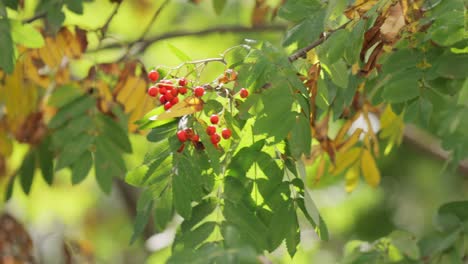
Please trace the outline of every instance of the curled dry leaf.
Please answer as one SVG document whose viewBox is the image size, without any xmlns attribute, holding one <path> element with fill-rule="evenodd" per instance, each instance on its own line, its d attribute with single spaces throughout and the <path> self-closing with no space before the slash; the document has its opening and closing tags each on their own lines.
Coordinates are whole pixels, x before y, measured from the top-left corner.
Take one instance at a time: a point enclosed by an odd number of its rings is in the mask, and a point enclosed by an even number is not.
<svg viewBox="0 0 468 264">
<path fill-rule="evenodd" d="M 31 144 L 35 145 L 41 142 L 44 137 L 45 137 L 47 132 L 47 128 L 43 120 L 43 112 L 35 112 L 28 115 L 28 116 L 24 121 L 16 132 L 15 137 L 18 142 Z"/>
<path fill-rule="evenodd" d="M 380 56 L 383 54 L 384 50 L 391 50 L 391 48 L 401 37 L 401 32 L 407 24 L 407 21 L 412 19 L 406 19 L 406 16 L 412 17 L 412 14 L 416 14 L 415 10 L 411 9 L 412 13 L 410 14 L 405 14 L 404 10 L 410 10 L 407 8 L 403 8 L 408 6 L 407 0 L 400 0 L 402 1 L 396 2 L 389 6 L 382 9 L 382 11 L 375 21 L 373 26 L 365 33 L 364 40 L 360 54 L 360 59 L 366 63 L 360 71 L 361 76 L 368 76 L 374 68 L 380 68 L 380 66 L 377 62 Z M 364 59 L 368 57 L 367 61 Z"/>
<path fill-rule="evenodd" d="M 382 35 L 382 40 L 386 43 L 393 43 L 399 39 L 399 34 L 402 28 L 406 25 L 402 7 L 400 3 L 398 2 L 391 6 L 388 10 L 387 16 L 384 22 L 380 28 L 380 31 Z"/>
</svg>

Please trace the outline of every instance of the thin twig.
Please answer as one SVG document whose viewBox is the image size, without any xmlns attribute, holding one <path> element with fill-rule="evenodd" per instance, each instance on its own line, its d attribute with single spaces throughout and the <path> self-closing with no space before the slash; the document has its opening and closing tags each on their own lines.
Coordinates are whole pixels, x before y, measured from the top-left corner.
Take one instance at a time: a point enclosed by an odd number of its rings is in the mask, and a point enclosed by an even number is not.
<svg viewBox="0 0 468 264">
<path fill-rule="evenodd" d="M 144 52 L 148 46 L 156 42 L 163 40 L 174 38 L 192 36 L 203 36 L 212 34 L 216 33 L 220 34 L 237 33 L 261 32 L 274 31 L 284 31 L 287 27 L 284 25 L 265 25 L 259 26 L 249 27 L 238 25 L 233 25 L 231 26 L 220 26 L 212 28 L 205 29 L 198 31 L 175 31 L 169 32 L 164 34 L 141 40 L 137 40 L 127 43 L 114 43 L 103 46 L 101 48 L 93 50 L 88 50 L 88 52 L 92 52 L 101 50 L 106 49 L 119 48 L 123 46 L 132 46 L 138 43 L 142 46 L 138 47 L 136 53 Z"/>
<path fill-rule="evenodd" d="M 102 37 L 105 37 L 106 33 L 107 33 L 108 27 L 110 23 L 113 19 L 116 14 L 117 14 L 122 2 L 121 0 L 120 3 L 119 1 L 111 14 L 108 18 L 105 23 L 100 29 Z"/>
<path fill-rule="evenodd" d="M 46 12 L 42 12 L 44 13 L 39 13 L 34 15 L 33 17 L 26 19 L 22 20 L 22 22 L 23 24 L 30 23 L 36 20 L 44 18 L 47 14 Z"/>
<path fill-rule="evenodd" d="M 406 125 L 404 132 L 404 141 L 409 144 L 414 146 L 424 152 L 428 153 L 437 158 L 441 160 L 446 161 L 450 159 L 450 152 L 447 151 L 441 148 L 440 143 L 437 139 L 433 136 L 422 130 L 412 125 Z M 468 176 L 468 160 L 466 159 L 459 163 L 458 168 L 460 172 L 466 176 Z"/>
<path fill-rule="evenodd" d="M 306 57 L 307 53 L 307 52 L 320 45 L 333 34 L 333 33 L 346 27 L 352 20 L 350 20 L 336 29 L 325 32 L 322 33 L 319 39 L 318 39 L 307 46 L 299 50 L 288 57 L 289 61 L 291 62 L 296 60 L 302 57 Z"/>
<path fill-rule="evenodd" d="M 162 11 L 167 5 L 170 1 L 171 0 L 165 0 L 161 5 L 156 11 L 155 13 L 148 24 L 145 29 L 141 35 L 142 36 L 138 39 L 140 40 L 144 39 L 144 38 L 151 28 L 151 27 L 154 23 L 157 18 Z"/>
</svg>

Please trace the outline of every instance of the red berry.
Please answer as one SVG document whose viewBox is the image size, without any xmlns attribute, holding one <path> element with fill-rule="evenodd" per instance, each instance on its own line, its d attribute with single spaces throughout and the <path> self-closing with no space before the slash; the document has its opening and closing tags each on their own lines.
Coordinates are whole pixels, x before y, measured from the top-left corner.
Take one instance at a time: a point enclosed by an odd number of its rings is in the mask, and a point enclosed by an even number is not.
<svg viewBox="0 0 468 264">
<path fill-rule="evenodd" d="M 167 101 L 166 97 L 164 96 L 166 95 L 161 95 L 159 98 L 159 100 L 161 104 L 165 104 Z"/>
<path fill-rule="evenodd" d="M 186 135 L 187 133 L 187 138 L 189 139 L 193 139 L 192 138 L 194 134 L 194 133 L 193 129 L 189 128 L 187 128 L 186 130 L 185 128 Z"/>
<path fill-rule="evenodd" d="M 213 145 L 214 144 L 216 147 L 219 142 L 220 142 L 221 138 L 219 135 L 220 134 L 214 133 L 216 134 L 211 135 L 210 139 Z"/>
<path fill-rule="evenodd" d="M 179 140 L 179 141 L 183 142 L 187 141 L 188 137 L 186 131 L 184 130 L 180 130 L 177 132 L 177 136 Z"/>
<path fill-rule="evenodd" d="M 161 88 L 166 88 L 164 89 L 169 90 L 173 89 L 173 82 L 169 80 L 168 80 L 164 79 L 166 80 L 162 80 L 156 85 Z"/>
<path fill-rule="evenodd" d="M 164 80 L 160 81 L 162 82 L 164 87 L 168 90 L 170 90 L 174 88 L 173 82 L 170 80 Z"/>
<path fill-rule="evenodd" d="M 151 86 L 148 90 L 148 92 L 147 90 L 149 96 L 154 97 L 156 97 L 158 94 L 158 88 L 155 86 Z"/>
<path fill-rule="evenodd" d="M 184 150 L 185 146 L 184 142 L 178 149 L 177 152 L 180 153 Z"/>
<path fill-rule="evenodd" d="M 171 102 L 166 102 L 164 105 L 164 109 L 167 110 L 169 110 L 173 105 L 172 106 Z"/>
<path fill-rule="evenodd" d="M 191 140 L 194 142 L 198 142 L 200 139 L 199 135 L 195 134 L 196 135 L 193 135 Z"/>
<path fill-rule="evenodd" d="M 212 124 L 218 124 L 219 120 L 219 119 L 218 115 L 214 114 L 212 116 L 211 114 L 210 121 Z"/>
<path fill-rule="evenodd" d="M 164 95 L 167 101 L 170 101 L 175 97 L 169 92 Z"/>
<path fill-rule="evenodd" d="M 208 135 L 212 135 L 216 133 L 216 127 L 214 126 L 208 126 L 206 130 L 206 132 Z"/>
<path fill-rule="evenodd" d="M 229 139 L 231 137 L 232 133 L 228 128 L 225 128 L 223 129 L 221 134 L 224 139 Z"/>
<path fill-rule="evenodd" d="M 170 91 L 173 96 L 176 97 L 177 97 L 179 92 L 178 89 L 173 89 Z"/>
<path fill-rule="evenodd" d="M 153 70 L 149 72 L 148 77 L 152 82 L 154 82 L 158 80 L 160 76 L 159 77 L 159 73 L 155 70 Z"/>
<path fill-rule="evenodd" d="M 178 84 L 181 86 L 186 86 L 188 84 L 188 80 L 185 78 L 181 78 L 180 80 L 179 78 Z"/>
<path fill-rule="evenodd" d="M 160 94 L 166 94 L 167 92 L 166 88 L 162 86 L 160 86 L 159 91 Z"/>
<path fill-rule="evenodd" d="M 195 96 L 200 97 L 204 95 L 205 89 L 203 87 L 199 86 L 195 88 L 194 91 Z"/>
<path fill-rule="evenodd" d="M 243 88 L 240 90 L 240 96 L 241 98 L 245 98 L 248 97 L 249 93 L 247 89 Z"/>
<path fill-rule="evenodd" d="M 178 89 L 179 93 L 183 95 L 187 93 L 187 87 L 181 87 Z"/>
<path fill-rule="evenodd" d="M 179 102 L 179 98 L 177 97 L 175 97 L 170 101 L 172 105 L 174 105 L 178 103 Z"/>
</svg>

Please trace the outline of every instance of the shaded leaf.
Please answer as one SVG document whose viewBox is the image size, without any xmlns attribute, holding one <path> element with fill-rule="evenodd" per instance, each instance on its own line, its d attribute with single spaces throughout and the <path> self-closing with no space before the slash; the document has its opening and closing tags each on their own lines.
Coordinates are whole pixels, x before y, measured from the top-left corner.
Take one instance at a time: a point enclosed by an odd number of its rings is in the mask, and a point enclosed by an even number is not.
<svg viewBox="0 0 468 264">
<path fill-rule="evenodd" d="M 16 56 L 15 55 L 15 49 L 14 49 L 12 36 L 11 34 L 9 21 L 6 17 L 0 20 L 0 35 L 2 36 L 0 39 L 0 68 L 4 70 L 6 73 L 11 74 L 14 69 Z"/>
<path fill-rule="evenodd" d="M 48 124 L 49 128 L 53 129 L 57 128 L 61 126 L 66 122 L 74 118 L 83 114 L 94 106 L 95 102 L 94 98 L 85 95 L 74 100 L 69 104 L 60 109 L 57 113 Z"/>
<path fill-rule="evenodd" d="M 215 12 L 217 15 L 221 15 L 222 12 L 227 2 L 226 0 L 212 0 L 213 5 Z"/>
<path fill-rule="evenodd" d="M 83 181 L 86 177 L 91 169 L 93 162 L 93 161 L 91 153 L 92 152 L 86 151 L 71 165 L 72 173 L 72 184 L 77 184 Z"/>
<path fill-rule="evenodd" d="M 406 101 L 416 97 L 420 95 L 419 88 L 419 79 L 421 75 L 421 72 L 417 70 L 411 71 L 403 71 L 397 74 L 391 78 L 389 82 L 385 86 L 383 92 L 382 97 L 392 103 L 397 103 Z"/>
<path fill-rule="evenodd" d="M 22 164 L 20 168 L 19 174 L 21 186 L 23 190 L 26 194 L 29 194 L 33 180 L 35 170 L 36 162 L 35 156 L 33 152 L 28 152 L 24 158 Z"/>
<path fill-rule="evenodd" d="M 51 185 L 53 181 L 54 173 L 53 161 L 54 157 L 52 152 L 49 148 L 50 140 L 50 138 L 47 138 L 40 144 L 36 152 L 37 158 L 42 175 L 45 182 Z"/>
<path fill-rule="evenodd" d="M 151 194 L 148 190 L 144 190 L 141 194 L 138 200 L 137 205 L 137 209 L 133 232 L 131 239 L 130 244 L 133 244 L 136 240 L 142 233 L 148 222 L 152 211 L 154 202 Z"/>
<path fill-rule="evenodd" d="M 155 211 L 154 212 L 155 226 L 157 231 L 162 231 L 166 228 L 168 223 L 172 220 L 174 215 L 173 204 L 173 197 L 171 187 L 166 187 L 166 188 L 161 195 L 155 202 L 154 207 Z"/>
<path fill-rule="evenodd" d="M 392 232 L 389 236 L 391 239 L 394 246 L 404 255 L 412 259 L 417 260 L 420 258 L 420 254 L 418 245 L 417 244 L 417 240 L 415 236 L 407 232 L 406 232 L 398 230 Z"/>
</svg>

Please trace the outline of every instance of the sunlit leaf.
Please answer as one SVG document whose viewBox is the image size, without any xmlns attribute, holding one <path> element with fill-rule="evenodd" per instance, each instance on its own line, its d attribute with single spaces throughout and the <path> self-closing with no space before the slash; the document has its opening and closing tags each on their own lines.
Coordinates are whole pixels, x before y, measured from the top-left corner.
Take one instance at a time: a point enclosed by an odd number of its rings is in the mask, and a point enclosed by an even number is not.
<svg viewBox="0 0 468 264">
<path fill-rule="evenodd" d="M 180 102 L 176 104 L 170 109 L 158 115 L 156 115 L 152 117 L 150 117 L 150 120 L 154 121 L 158 121 L 182 116 L 192 114 L 201 111 L 203 108 L 204 101 L 197 97 L 192 96 L 194 97 L 189 97 Z"/>
<path fill-rule="evenodd" d="M 346 192 L 352 192 L 357 186 L 359 181 L 360 171 L 360 165 L 358 164 L 356 164 L 347 171 L 345 175 L 345 179 L 346 183 L 345 188 Z"/>
<path fill-rule="evenodd" d="M 44 39 L 40 32 L 34 28 L 31 24 L 24 24 L 19 21 L 15 20 L 10 20 L 12 38 L 15 43 L 20 44 L 26 47 L 31 48 L 38 48 L 42 47 L 45 43 Z"/>
<path fill-rule="evenodd" d="M 339 174 L 356 162 L 360 156 L 362 149 L 357 147 L 353 147 L 345 152 L 338 152 L 336 156 L 335 164 L 336 164 L 330 171 L 331 174 L 337 175 Z"/>
</svg>

